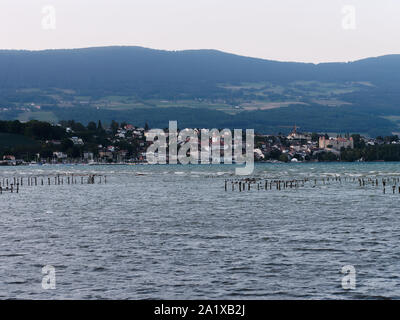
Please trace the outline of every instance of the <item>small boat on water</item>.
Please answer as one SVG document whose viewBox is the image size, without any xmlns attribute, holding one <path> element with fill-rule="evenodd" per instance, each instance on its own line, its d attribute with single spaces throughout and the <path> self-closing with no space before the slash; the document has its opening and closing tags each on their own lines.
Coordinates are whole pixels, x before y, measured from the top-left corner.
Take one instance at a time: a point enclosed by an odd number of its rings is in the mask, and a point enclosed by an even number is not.
<svg viewBox="0 0 400 320">
<path fill-rule="evenodd" d="M 28 164 L 31 166 L 32 165 L 37 165 L 41 166 L 43 164 L 40 162 L 32 161 Z"/>
</svg>

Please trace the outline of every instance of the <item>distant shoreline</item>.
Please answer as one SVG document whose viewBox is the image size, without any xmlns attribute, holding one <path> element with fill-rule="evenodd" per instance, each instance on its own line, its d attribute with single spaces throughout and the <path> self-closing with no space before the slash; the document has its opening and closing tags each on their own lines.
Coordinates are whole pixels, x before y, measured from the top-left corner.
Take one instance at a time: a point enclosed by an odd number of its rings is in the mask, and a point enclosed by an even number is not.
<svg viewBox="0 0 400 320">
<path fill-rule="evenodd" d="M 0 167 L 36 167 L 63 166 L 90 166 L 88 167 L 97 166 L 140 166 L 144 165 L 149 166 L 187 166 L 213 166 L 216 164 L 200 164 L 202 163 L 194 164 L 190 164 L 186 165 L 178 163 L 179 164 L 168 164 L 170 163 L 162 164 L 152 164 L 145 162 L 141 162 L 139 163 L 97 163 L 93 164 L 85 163 L 55 163 L 35 164 L 31 164 L 31 163 L 15 165 L 6 164 L 0 165 Z M 266 164 L 291 164 L 295 165 L 300 164 L 317 164 L 352 163 L 352 164 L 359 163 L 359 164 L 366 163 L 400 163 L 400 161 L 392 161 L 376 160 L 374 161 L 317 161 L 300 161 L 296 162 L 270 161 L 258 161 L 254 162 L 255 165 Z M 219 163 L 218 165 L 222 165 L 233 166 L 238 165 L 233 163 L 229 164 Z"/>
</svg>

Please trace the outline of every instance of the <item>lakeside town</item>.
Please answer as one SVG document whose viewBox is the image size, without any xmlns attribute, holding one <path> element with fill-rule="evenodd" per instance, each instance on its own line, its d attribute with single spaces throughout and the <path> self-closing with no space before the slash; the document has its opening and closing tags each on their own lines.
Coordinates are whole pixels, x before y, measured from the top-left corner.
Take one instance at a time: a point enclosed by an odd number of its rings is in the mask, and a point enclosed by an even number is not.
<svg viewBox="0 0 400 320">
<path fill-rule="evenodd" d="M 141 127 L 126 123 L 118 123 L 113 120 L 109 126 L 103 126 L 99 120 L 97 124 L 92 121 L 86 126 L 74 121 L 62 121 L 58 124 L 36 121 L 21 122 L 16 121 L 0 121 L 0 138 L 8 143 L 0 143 L 0 165 L 57 164 L 146 164 L 146 150 L 152 143 L 147 138 L 150 129 L 148 125 Z M 358 134 L 330 135 L 323 133 L 313 133 L 301 132 L 295 125 L 289 134 L 272 135 L 255 133 L 255 147 L 254 151 L 255 161 L 266 162 L 340 161 L 400 161 L 400 143 L 398 135 L 385 137 L 367 138 Z M 224 139 L 218 137 L 210 137 L 210 144 L 215 142 L 217 138 L 220 145 L 221 156 L 223 156 L 224 144 Z M 178 139 L 178 147 L 184 143 L 183 139 Z M 201 129 L 194 129 L 200 138 Z M 241 147 L 245 153 L 245 141 Z M 10 143 L 13 139 L 18 141 Z"/>
</svg>

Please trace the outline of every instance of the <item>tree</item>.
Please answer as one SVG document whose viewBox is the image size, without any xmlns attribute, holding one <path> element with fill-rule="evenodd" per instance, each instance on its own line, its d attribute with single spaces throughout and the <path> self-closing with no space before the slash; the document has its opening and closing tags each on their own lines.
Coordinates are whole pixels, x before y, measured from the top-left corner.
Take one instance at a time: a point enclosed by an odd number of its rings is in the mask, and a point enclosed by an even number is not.
<svg viewBox="0 0 400 320">
<path fill-rule="evenodd" d="M 317 154 L 317 157 L 318 161 L 336 161 L 338 160 L 338 156 L 335 154 L 331 152 L 321 152 Z"/>
<path fill-rule="evenodd" d="M 351 136 L 353 140 L 354 144 L 354 147 L 357 148 L 364 148 L 365 146 L 365 142 L 361 139 L 361 135 L 359 134 L 352 134 Z"/>
<path fill-rule="evenodd" d="M 113 120 L 112 119 L 111 125 L 112 126 L 110 126 L 113 133 L 114 134 L 116 134 L 119 128 L 119 126 L 118 122 L 117 122 Z"/>
<path fill-rule="evenodd" d="M 319 134 L 315 133 L 312 133 L 311 138 L 312 141 L 314 142 L 318 142 L 319 140 Z"/>
<path fill-rule="evenodd" d="M 23 127 L 22 123 L 20 121 L 16 120 L 12 122 L 11 122 L 10 126 L 10 130 L 9 132 L 11 133 L 18 134 L 22 133 Z"/>
<path fill-rule="evenodd" d="M 285 154 L 281 154 L 279 157 L 279 161 L 286 162 L 290 161 L 289 160 L 287 155 Z"/>
<path fill-rule="evenodd" d="M 87 128 L 89 131 L 94 131 L 92 132 L 96 131 L 97 127 L 96 129 L 96 125 L 95 122 L 92 121 L 88 123 Z"/>
<path fill-rule="evenodd" d="M 79 147 L 75 146 L 74 146 L 68 150 L 68 156 L 69 156 L 73 158 L 79 158 L 81 155 L 81 151 Z"/>
<path fill-rule="evenodd" d="M 270 153 L 269 154 L 269 158 L 272 159 L 277 159 L 275 160 L 279 159 L 280 155 L 281 157 L 282 152 L 278 149 L 272 149 Z"/>
<path fill-rule="evenodd" d="M 64 152 L 72 148 L 73 148 L 74 144 L 73 143 L 70 139 L 66 138 L 62 140 L 61 145 L 62 151 L 64 151 Z"/>
<path fill-rule="evenodd" d="M 52 158 L 53 154 L 53 151 L 49 148 L 46 147 L 40 151 L 40 156 L 43 160 L 44 159 Z"/>
</svg>

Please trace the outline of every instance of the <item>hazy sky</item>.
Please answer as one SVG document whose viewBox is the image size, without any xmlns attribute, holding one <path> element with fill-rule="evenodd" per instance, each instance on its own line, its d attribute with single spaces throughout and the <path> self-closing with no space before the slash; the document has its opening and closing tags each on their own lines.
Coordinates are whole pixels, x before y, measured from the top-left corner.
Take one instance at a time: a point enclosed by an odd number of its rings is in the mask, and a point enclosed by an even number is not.
<svg viewBox="0 0 400 320">
<path fill-rule="evenodd" d="M 73 48 L 95 46 L 122 45 L 135 45 L 166 50 L 199 49 L 215 49 L 243 55 L 278 60 L 302 61 L 311 62 L 356 60 L 360 58 L 400 52 L 400 0 L 215 0 L 16 0 L 0 0 L 0 49 L 22 49 Z"/>
</svg>

